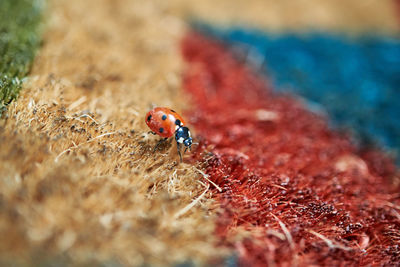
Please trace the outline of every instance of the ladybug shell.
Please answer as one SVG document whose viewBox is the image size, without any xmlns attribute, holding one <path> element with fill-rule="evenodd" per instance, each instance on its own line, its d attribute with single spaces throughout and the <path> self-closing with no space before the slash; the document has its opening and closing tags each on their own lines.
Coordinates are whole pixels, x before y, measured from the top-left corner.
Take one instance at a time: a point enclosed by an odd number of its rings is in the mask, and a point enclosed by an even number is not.
<svg viewBox="0 0 400 267">
<path fill-rule="evenodd" d="M 146 114 L 145 121 L 149 128 L 156 133 L 162 137 L 167 138 L 173 136 L 175 132 L 178 127 L 176 126 L 184 126 L 184 121 L 181 116 L 171 109 L 163 107 L 157 107 L 150 111 Z"/>
</svg>

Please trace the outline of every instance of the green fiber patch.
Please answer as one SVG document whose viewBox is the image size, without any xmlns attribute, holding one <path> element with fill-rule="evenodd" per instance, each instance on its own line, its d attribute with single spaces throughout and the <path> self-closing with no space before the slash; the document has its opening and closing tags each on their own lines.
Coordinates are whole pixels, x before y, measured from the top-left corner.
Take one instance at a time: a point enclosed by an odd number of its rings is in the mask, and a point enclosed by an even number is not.
<svg viewBox="0 0 400 267">
<path fill-rule="evenodd" d="M 27 74 L 29 70 L 37 49 L 40 43 L 40 24 L 44 1 L 42 0 L 0 0 L 0 115 L 4 110 L 6 105 L 16 98 L 21 88 L 22 80 Z"/>
</svg>

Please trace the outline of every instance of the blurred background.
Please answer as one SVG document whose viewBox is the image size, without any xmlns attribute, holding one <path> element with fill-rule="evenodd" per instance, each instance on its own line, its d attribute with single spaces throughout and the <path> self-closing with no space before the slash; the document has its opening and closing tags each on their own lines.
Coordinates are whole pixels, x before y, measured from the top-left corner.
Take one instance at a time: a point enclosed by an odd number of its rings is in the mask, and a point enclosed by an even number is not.
<svg viewBox="0 0 400 267">
<path fill-rule="evenodd" d="M 227 45 L 232 47 L 258 72 L 263 73 L 276 91 L 297 95 L 313 111 L 327 117 L 332 126 L 351 135 L 355 144 L 361 149 L 382 148 L 400 163 L 398 155 L 400 148 L 400 68 L 399 9 L 400 1 L 352 1 L 343 2 L 333 1 L 252 1 L 247 4 L 235 2 L 227 3 L 221 1 L 214 5 L 195 4 L 191 11 L 194 15 L 193 24 L 196 29 L 222 41 Z"/>
</svg>

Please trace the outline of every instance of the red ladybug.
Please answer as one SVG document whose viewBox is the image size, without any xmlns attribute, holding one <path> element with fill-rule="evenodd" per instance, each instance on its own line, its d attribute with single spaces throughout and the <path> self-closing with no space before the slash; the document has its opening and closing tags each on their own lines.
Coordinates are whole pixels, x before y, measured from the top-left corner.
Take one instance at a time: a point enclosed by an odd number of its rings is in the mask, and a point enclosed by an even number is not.
<svg viewBox="0 0 400 267">
<path fill-rule="evenodd" d="M 150 111 L 146 114 L 145 121 L 149 128 L 156 134 L 165 138 L 161 142 L 166 140 L 174 135 L 177 143 L 177 147 L 181 162 L 182 160 L 182 156 L 180 150 L 181 144 L 185 145 L 185 153 L 188 148 L 191 149 L 192 141 L 191 134 L 188 128 L 184 126 L 185 123 L 182 117 L 173 110 L 168 108 L 162 107 L 156 107 Z M 156 145 L 156 149 L 160 143 Z"/>
</svg>

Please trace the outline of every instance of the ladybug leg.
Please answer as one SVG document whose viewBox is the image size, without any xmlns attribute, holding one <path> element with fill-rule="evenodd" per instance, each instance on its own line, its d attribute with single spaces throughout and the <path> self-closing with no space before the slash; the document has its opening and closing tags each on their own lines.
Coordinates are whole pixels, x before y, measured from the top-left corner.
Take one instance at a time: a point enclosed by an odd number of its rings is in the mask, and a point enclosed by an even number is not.
<svg viewBox="0 0 400 267">
<path fill-rule="evenodd" d="M 165 142 L 168 138 L 164 138 L 160 140 L 159 141 L 154 148 L 153 151 L 154 153 L 158 148 L 159 146 Z"/>
<path fill-rule="evenodd" d="M 156 133 L 152 131 L 149 131 L 148 134 L 151 134 L 156 135 Z"/>
<path fill-rule="evenodd" d="M 177 148 L 180 159 L 180 162 L 183 162 L 181 151 L 181 147 L 180 149 L 181 144 L 177 142 Z"/>
</svg>

